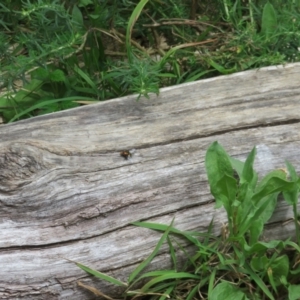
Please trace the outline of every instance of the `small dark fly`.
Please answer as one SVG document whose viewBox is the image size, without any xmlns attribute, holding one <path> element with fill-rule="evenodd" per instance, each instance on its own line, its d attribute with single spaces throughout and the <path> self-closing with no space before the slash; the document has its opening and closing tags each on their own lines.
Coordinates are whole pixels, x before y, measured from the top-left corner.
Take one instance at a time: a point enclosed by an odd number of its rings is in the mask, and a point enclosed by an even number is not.
<svg viewBox="0 0 300 300">
<path fill-rule="evenodd" d="M 132 156 L 132 153 L 128 150 L 124 150 L 120 152 L 120 156 L 124 157 L 127 161 L 129 159 L 127 158 Z"/>
<path fill-rule="evenodd" d="M 124 150 L 120 152 L 120 156 L 121 156 L 125 158 L 125 160 L 128 160 L 128 158 L 133 156 L 133 155 L 136 151 L 136 149 L 132 149 L 130 150 Z"/>
</svg>

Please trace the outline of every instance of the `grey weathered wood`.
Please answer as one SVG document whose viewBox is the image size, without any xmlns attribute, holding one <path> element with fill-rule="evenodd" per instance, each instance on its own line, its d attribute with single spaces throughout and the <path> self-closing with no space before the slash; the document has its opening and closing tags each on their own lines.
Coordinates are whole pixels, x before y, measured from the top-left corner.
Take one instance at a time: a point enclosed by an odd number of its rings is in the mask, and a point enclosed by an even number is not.
<svg viewBox="0 0 300 300">
<path fill-rule="evenodd" d="M 215 219 L 215 231 L 219 232 L 222 223 L 227 221 L 223 210 L 215 210 L 205 174 L 204 161 L 205 152 L 211 142 L 218 140 L 230 154 L 239 159 L 245 159 L 253 146 L 257 144 L 256 166 L 260 176 L 275 168 L 282 168 L 286 158 L 300 170 L 299 156 L 300 152 L 300 64 L 277 66 L 210 79 L 163 89 L 158 97 L 136 101 L 136 96 L 131 96 L 67 111 L 35 118 L 0 127 L 0 295 L 0 299 L 92 299 L 93 295 L 77 287 L 76 283 L 78 279 L 112 294 L 116 291 L 112 286 L 92 279 L 65 258 L 78 261 L 123 280 L 133 268 L 151 252 L 161 234 L 129 225 L 132 221 L 145 220 L 169 224 L 175 216 L 175 226 L 180 229 L 205 231 L 211 219 Z M 292 217 L 292 210 L 282 201 L 272 219 L 266 237 L 286 237 L 294 234 L 292 223 L 283 223 Z M 163 252 L 153 263 L 152 268 L 168 267 L 170 262 Z M 118 155 L 122 149 L 137 149 L 132 158 L 126 160 Z"/>
</svg>

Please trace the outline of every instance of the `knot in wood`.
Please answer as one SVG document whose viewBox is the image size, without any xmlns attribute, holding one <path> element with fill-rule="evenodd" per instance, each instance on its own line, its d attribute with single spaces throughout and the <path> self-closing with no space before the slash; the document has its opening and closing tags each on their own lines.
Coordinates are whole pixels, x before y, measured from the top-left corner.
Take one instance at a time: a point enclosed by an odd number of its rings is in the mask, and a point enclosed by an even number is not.
<svg viewBox="0 0 300 300">
<path fill-rule="evenodd" d="M 0 176 L 1 186 L 0 190 L 6 191 L 10 190 L 28 183 L 28 181 L 32 181 L 33 177 L 44 168 L 41 152 L 38 148 L 23 144 L 21 145 L 12 145 L 11 147 L 4 149 L 0 152 L 0 166 L 1 172 Z"/>
</svg>

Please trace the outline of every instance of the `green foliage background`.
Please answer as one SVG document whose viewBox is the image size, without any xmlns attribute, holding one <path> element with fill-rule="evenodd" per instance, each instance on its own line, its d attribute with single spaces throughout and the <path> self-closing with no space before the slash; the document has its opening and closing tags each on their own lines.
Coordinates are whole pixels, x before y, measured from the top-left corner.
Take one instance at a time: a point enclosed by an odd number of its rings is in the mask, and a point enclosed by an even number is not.
<svg viewBox="0 0 300 300">
<path fill-rule="evenodd" d="M 85 104 L 89 101 L 101 101 L 130 94 L 148 97 L 149 92 L 158 94 L 161 87 L 193 81 L 199 79 L 282 63 L 299 61 L 300 30 L 299 0 L 284 1 L 280 0 L 220 0 L 216 1 L 178 0 L 83 0 L 63 1 L 59 0 L 15 1 L 4 0 L 0 4 L 0 112 L 6 122 L 70 108 Z"/>
</svg>

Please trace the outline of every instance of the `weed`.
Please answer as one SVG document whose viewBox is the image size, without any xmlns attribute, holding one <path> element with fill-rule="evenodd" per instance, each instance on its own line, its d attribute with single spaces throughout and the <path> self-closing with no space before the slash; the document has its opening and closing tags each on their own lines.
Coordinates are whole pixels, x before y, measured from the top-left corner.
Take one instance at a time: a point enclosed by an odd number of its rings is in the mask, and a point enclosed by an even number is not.
<svg viewBox="0 0 300 300">
<path fill-rule="evenodd" d="M 300 268 L 299 264 L 300 240 L 297 206 L 300 184 L 300 179 L 292 165 L 286 161 L 286 169 L 279 169 L 270 172 L 258 183 L 258 176 L 253 167 L 256 151 L 254 147 L 244 163 L 229 156 L 219 143 L 215 142 L 207 150 L 205 162 L 207 174 L 211 192 L 216 201 L 216 208 L 224 207 L 227 214 L 227 224 L 222 230 L 222 236 L 212 236 L 213 220 L 209 226 L 207 233 L 181 231 L 173 227 L 173 220 L 169 226 L 160 224 L 134 221 L 133 225 L 164 232 L 154 250 L 130 275 L 127 282 L 121 282 L 102 273 L 89 268 L 79 263 L 75 264 L 88 273 L 101 279 L 124 287 L 123 299 L 134 299 L 138 296 L 148 296 L 152 299 L 207 299 L 211 300 L 226 299 L 285 299 L 294 300 L 299 299 L 300 287 L 299 276 Z M 260 239 L 265 225 L 272 215 L 275 209 L 280 192 L 289 205 L 293 206 L 296 242 L 289 240 L 276 240 L 264 241 Z M 163 270 L 143 273 L 144 268 L 149 265 L 165 241 L 168 242 L 171 258 L 174 265 L 174 270 Z M 176 244 L 183 249 L 179 242 L 175 240 L 174 236 L 179 236 L 195 246 L 195 254 L 191 256 L 187 254 L 187 263 L 179 272 L 177 269 Z M 79 284 L 99 295 L 104 295 L 91 287 L 85 285 Z M 135 288 L 137 283 L 140 288 Z"/>
</svg>

